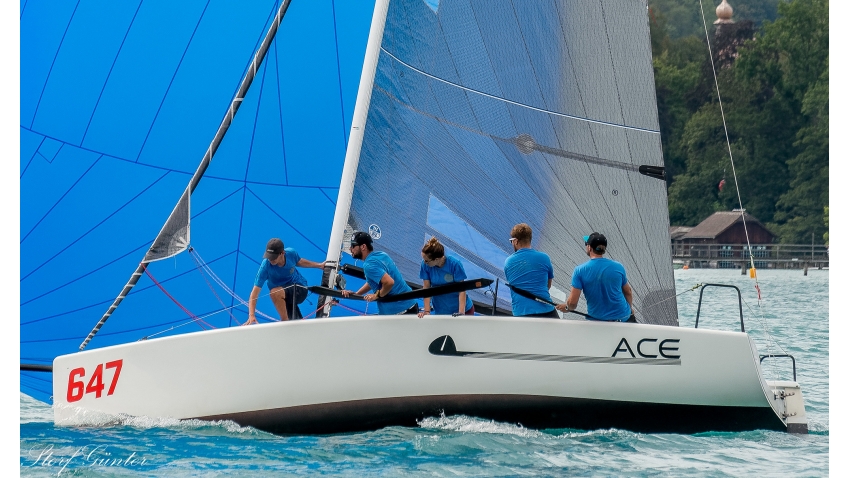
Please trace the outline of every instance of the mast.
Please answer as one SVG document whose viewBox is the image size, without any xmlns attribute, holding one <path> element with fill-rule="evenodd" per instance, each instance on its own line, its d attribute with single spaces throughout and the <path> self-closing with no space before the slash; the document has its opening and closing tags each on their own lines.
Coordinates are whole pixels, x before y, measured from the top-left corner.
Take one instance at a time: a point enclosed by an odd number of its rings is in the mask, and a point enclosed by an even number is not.
<svg viewBox="0 0 850 478">
<path fill-rule="evenodd" d="M 365 126 L 379 57 L 389 0 L 376 0 L 361 76 L 343 169 L 326 259 L 327 263 L 323 273 L 322 286 L 331 287 L 335 284 L 341 253 L 341 246 L 344 240 L 343 236 L 349 216 L 354 184 L 359 161 Z M 319 303 L 325 306 L 317 313 L 317 317 L 328 316 L 330 307 L 327 296 L 319 296 Z"/>
<path fill-rule="evenodd" d="M 170 258 L 188 248 L 189 238 L 190 197 L 203 176 L 229 128 L 261 65 L 292 0 L 283 0 L 273 21 L 238 89 L 218 129 L 201 162 L 181 197 L 148 251 L 122 290 L 99 321 L 79 347 L 80 352 L 84 349 L 136 284 L 150 262 Z M 184 236 L 174 237 L 181 232 Z"/>
</svg>

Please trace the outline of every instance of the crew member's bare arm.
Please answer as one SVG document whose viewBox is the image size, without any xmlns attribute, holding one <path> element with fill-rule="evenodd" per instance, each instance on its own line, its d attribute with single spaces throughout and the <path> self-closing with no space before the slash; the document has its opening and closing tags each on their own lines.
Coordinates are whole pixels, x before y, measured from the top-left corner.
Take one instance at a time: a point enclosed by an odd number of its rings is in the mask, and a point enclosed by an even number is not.
<svg viewBox="0 0 850 478">
<path fill-rule="evenodd" d="M 634 311 L 632 303 L 633 298 L 631 285 L 627 283 L 622 287 L 623 294 L 626 300 L 630 307 L 632 315 Z"/>
<path fill-rule="evenodd" d="M 364 299 L 368 301 L 372 301 L 376 300 L 380 297 L 384 297 L 389 294 L 390 291 L 393 287 L 395 282 L 389 274 L 385 273 L 382 277 L 380 283 L 381 287 L 373 294 L 368 294 L 364 296 Z"/>
<path fill-rule="evenodd" d="M 380 281 L 381 287 L 375 294 L 367 294 L 363 296 L 366 301 L 373 301 L 379 297 L 385 297 L 392 288 L 394 284 L 394 280 L 390 277 L 388 273 L 385 273 Z M 355 294 L 361 295 L 370 290 L 370 287 L 367 281 Z M 343 296 L 347 297 L 353 292 L 346 290 L 341 291 Z"/>
<path fill-rule="evenodd" d="M 581 293 L 581 289 L 573 287 L 567 299 L 567 303 L 557 305 L 555 309 L 565 312 L 568 310 L 575 310 L 577 306 Z"/>
<path fill-rule="evenodd" d="M 431 298 L 427 297 L 424 300 L 424 308 L 418 313 L 418 317 L 421 318 L 426 314 L 430 314 L 431 310 Z M 431 284 L 431 280 L 423 280 L 423 288 L 430 288 Z"/>
<path fill-rule="evenodd" d="M 344 290 L 340 291 L 344 297 L 348 297 L 351 294 L 361 295 L 370 290 L 370 287 L 368 283 L 365 283 L 361 288 L 354 292 L 353 292 L 349 290 Z"/>
<path fill-rule="evenodd" d="M 254 286 L 250 294 L 248 302 L 248 321 L 243 325 L 247 325 L 257 323 L 255 315 L 256 305 L 257 300 L 261 291 L 261 287 Z"/>
<path fill-rule="evenodd" d="M 313 268 L 324 269 L 325 265 L 326 265 L 326 261 L 319 263 L 320 262 L 315 262 L 302 258 L 296 264 L 297 266 L 307 268 Z"/>
</svg>

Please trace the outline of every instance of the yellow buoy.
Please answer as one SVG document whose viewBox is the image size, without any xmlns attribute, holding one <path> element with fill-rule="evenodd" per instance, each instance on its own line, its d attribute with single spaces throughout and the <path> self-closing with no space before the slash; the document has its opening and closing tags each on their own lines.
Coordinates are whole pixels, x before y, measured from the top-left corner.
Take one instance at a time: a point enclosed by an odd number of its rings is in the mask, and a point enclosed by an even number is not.
<svg viewBox="0 0 850 478">
<path fill-rule="evenodd" d="M 749 277 L 751 278 L 755 278 L 756 274 L 756 269 L 753 267 L 752 266 L 749 270 Z"/>
</svg>

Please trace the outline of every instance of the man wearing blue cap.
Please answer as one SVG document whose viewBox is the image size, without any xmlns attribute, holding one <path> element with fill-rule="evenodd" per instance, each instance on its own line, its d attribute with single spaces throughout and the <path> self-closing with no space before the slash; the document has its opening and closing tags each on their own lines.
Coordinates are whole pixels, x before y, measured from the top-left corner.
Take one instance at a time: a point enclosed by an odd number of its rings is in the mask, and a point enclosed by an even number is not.
<svg viewBox="0 0 850 478">
<path fill-rule="evenodd" d="M 590 257 L 589 261 L 575 267 L 572 277 L 572 289 L 566 303 L 560 304 L 555 308 L 562 311 L 575 310 L 582 292 L 584 292 L 589 319 L 613 322 L 636 322 L 632 307 L 632 289 L 628 282 L 625 269 L 619 262 L 603 257 L 607 247 L 607 239 L 602 233 L 594 232 L 590 235 L 584 237 L 586 250 L 586 254 Z"/>
</svg>

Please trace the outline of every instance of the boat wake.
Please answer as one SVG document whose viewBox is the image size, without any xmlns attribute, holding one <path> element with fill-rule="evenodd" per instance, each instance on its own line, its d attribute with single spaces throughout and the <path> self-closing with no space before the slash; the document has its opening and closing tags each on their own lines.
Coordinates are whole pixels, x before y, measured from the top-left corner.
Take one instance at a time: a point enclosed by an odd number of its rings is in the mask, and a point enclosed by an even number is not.
<svg viewBox="0 0 850 478">
<path fill-rule="evenodd" d="M 487 420 L 461 415 L 455 415 L 447 417 L 443 412 L 439 417 L 428 417 L 418 421 L 418 425 L 422 428 L 469 433 L 479 433 L 506 434 L 529 438 L 534 438 L 543 435 L 539 431 L 527 429 L 521 425 L 499 422 L 492 420 Z"/>
<path fill-rule="evenodd" d="M 242 434 L 253 434 L 258 435 L 266 433 L 250 426 L 244 427 L 231 420 L 218 420 L 210 421 L 195 419 L 180 419 L 165 417 L 134 416 L 125 414 L 112 414 L 75 407 L 67 407 L 71 412 L 65 418 L 55 423 L 56 426 L 71 427 L 119 427 L 123 426 L 141 429 L 150 429 L 163 428 L 188 430 L 192 429 L 217 428 L 224 430 L 229 433 Z M 64 405 L 54 405 L 54 407 L 61 407 Z"/>
</svg>

